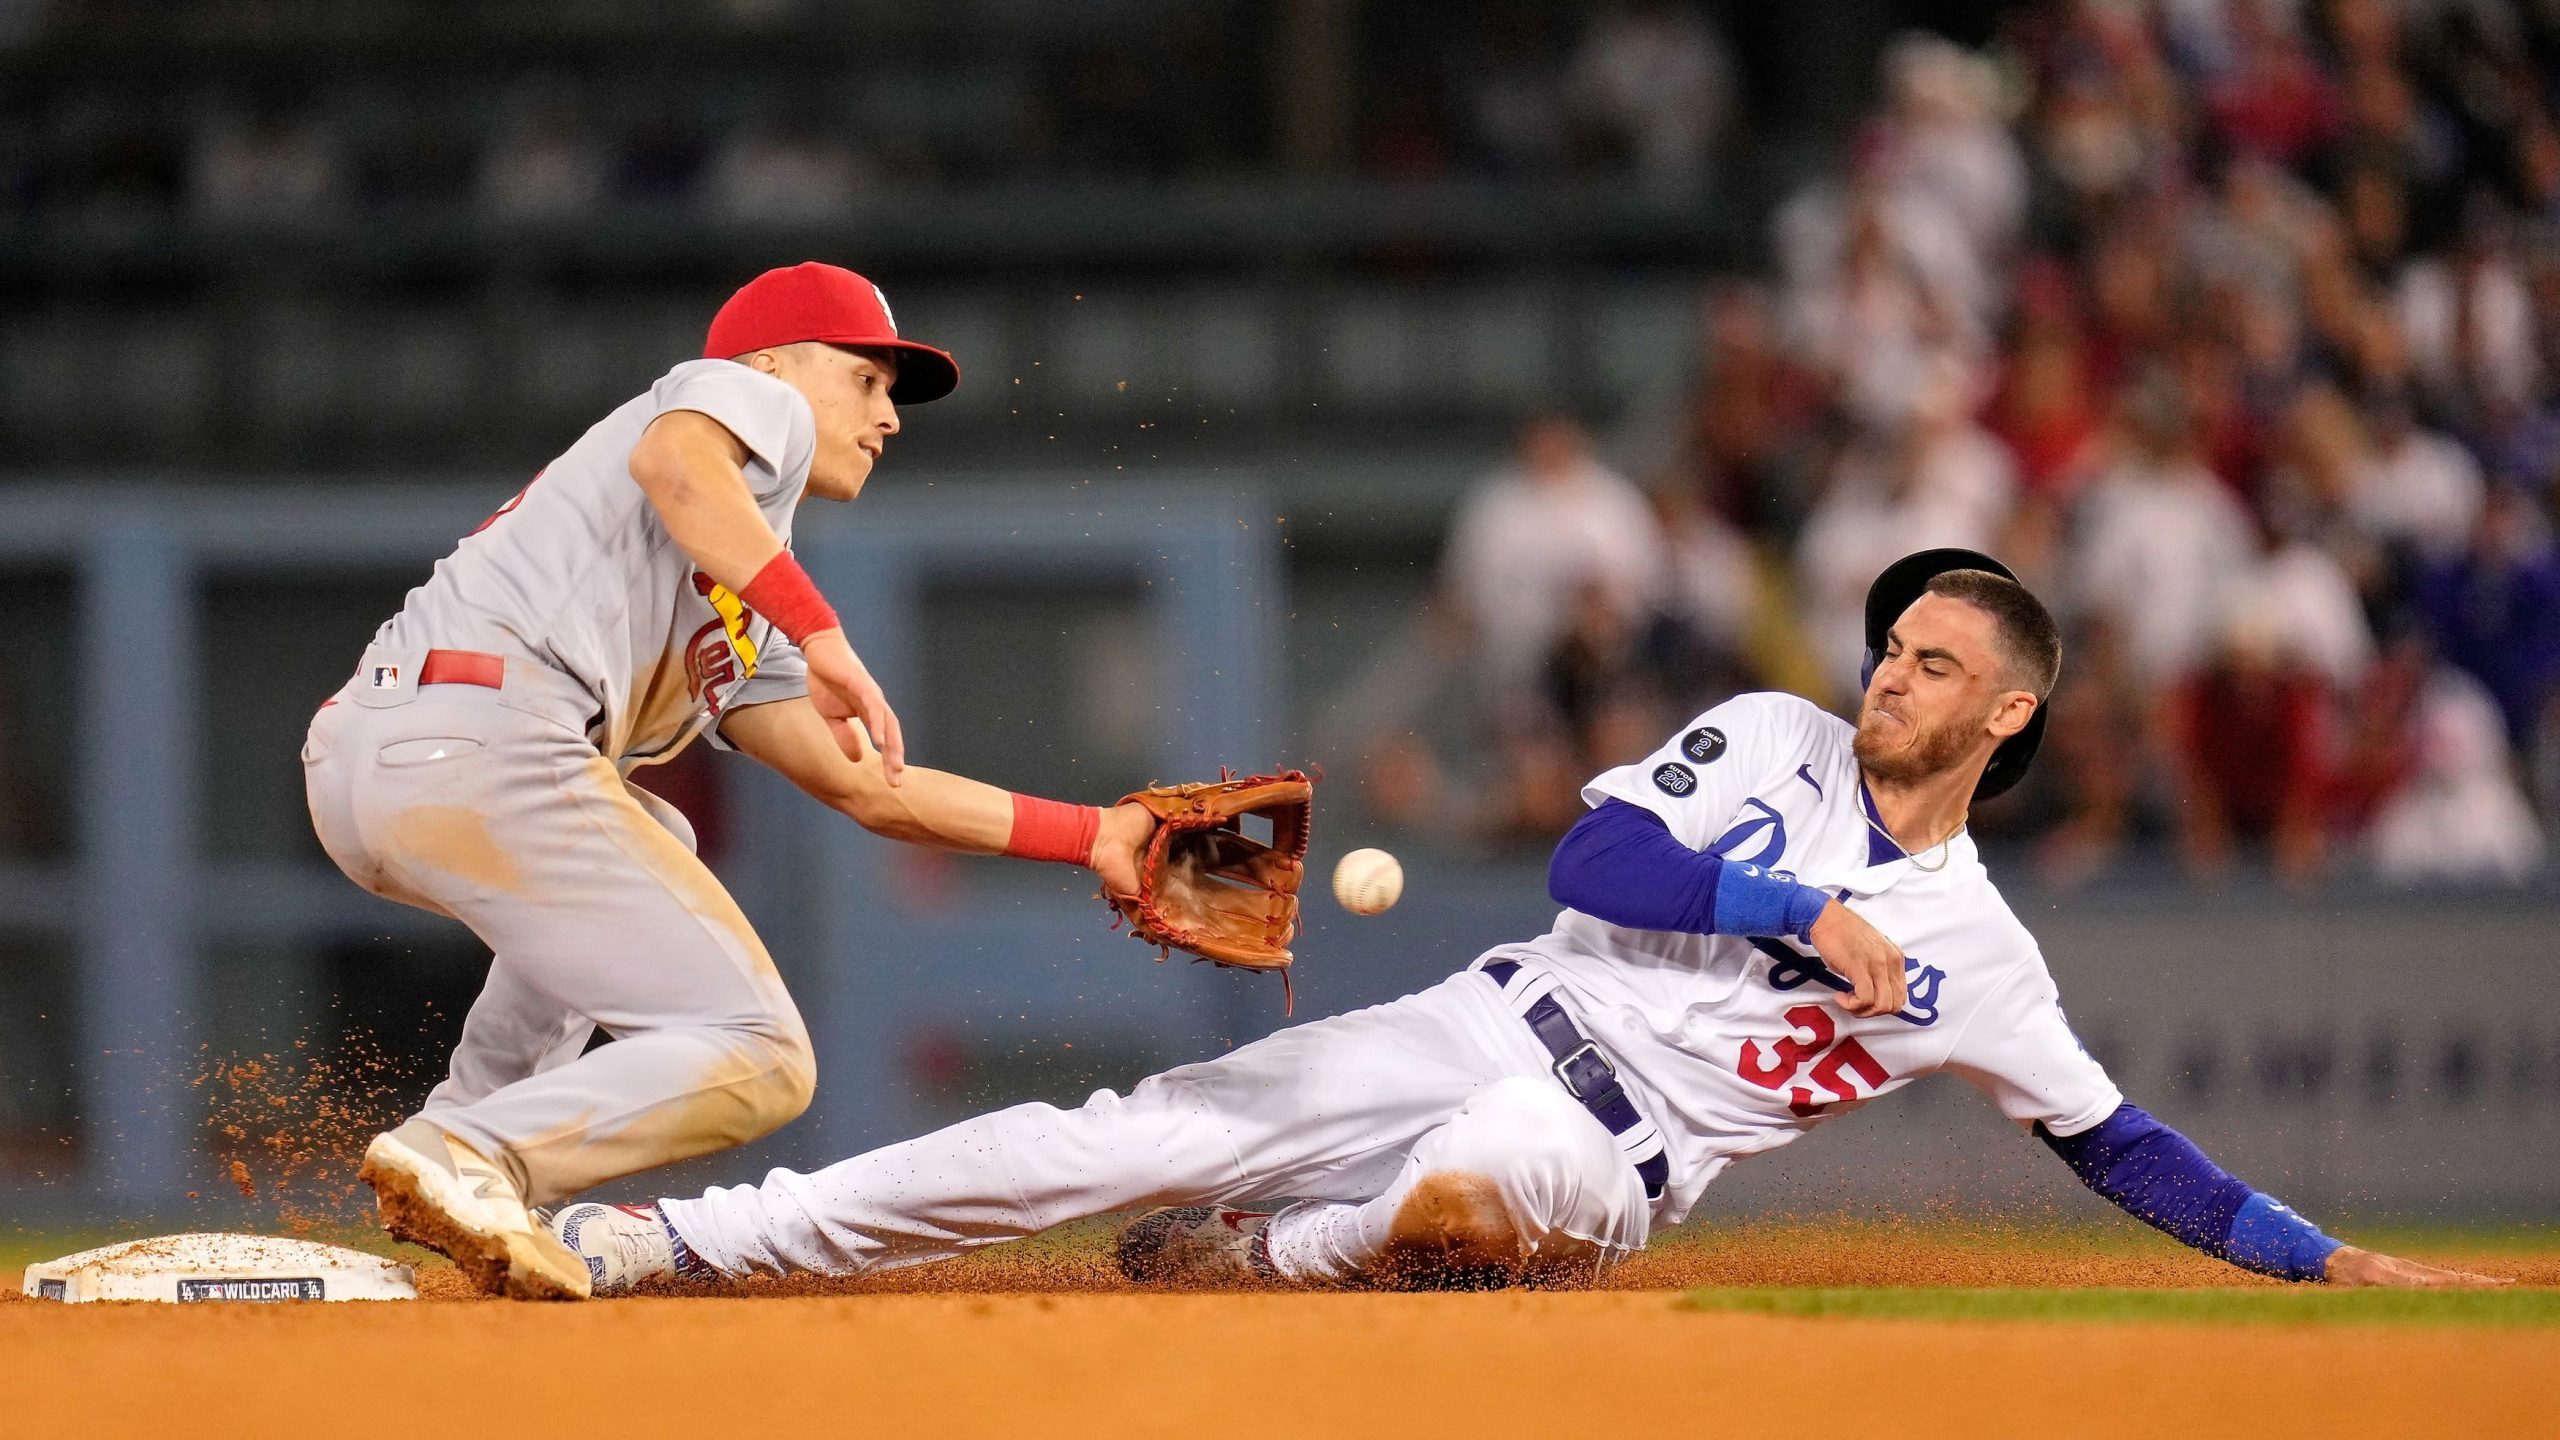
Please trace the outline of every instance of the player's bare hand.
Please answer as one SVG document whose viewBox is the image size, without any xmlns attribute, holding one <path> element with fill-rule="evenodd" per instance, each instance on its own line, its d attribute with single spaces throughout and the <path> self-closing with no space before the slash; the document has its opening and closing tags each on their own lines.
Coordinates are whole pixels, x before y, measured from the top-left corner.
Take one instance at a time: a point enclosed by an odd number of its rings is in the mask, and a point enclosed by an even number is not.
<svg viewBox="0 0 2560 1440">
<path fill-rule="evenodd" d="M 1105 811 L 1087 862 L 1096 873 L 1107 896 L 1134 895 L 1140 890 L 1139 859 L 1152 838 L 1158 822 L 1146 806 L 1134 803 L 1120 804 Z"/>
<path fill-rule="evenodd" d="M 2327 1260 L 2325 1278 L 2329 1284 L 2354 1287 L 2376 1286 L 2402 1288 L 2484 1288 L 2511 1285 L 2513 1280 L 2446 1268 L 2349 1246 L 2334 1251 Z"/>
<path fill-rule="evenodd" d="M 1823 962 L 1854 989 L 1838 1003 L 1853 1016 L 1868 1017 L 1890 1014 L 1901 1010 L 1908 1000 L 1903 951 L 1892 941 L 1836 899 L 1827 904 L 1811 928 L 1810 937 Z"/>
<path fill-rule="evenodd" d="M 885 779 L 894 787 L 902 782 L 904 755 L 902 731 L 881 687 L 859 660 L 839 628 L 809 636 L 802 648 L 808 669 L 810 698 L 847 757 L 858 762 L 865 756 L 865 732 L 881 754 Z"/>
</svg>

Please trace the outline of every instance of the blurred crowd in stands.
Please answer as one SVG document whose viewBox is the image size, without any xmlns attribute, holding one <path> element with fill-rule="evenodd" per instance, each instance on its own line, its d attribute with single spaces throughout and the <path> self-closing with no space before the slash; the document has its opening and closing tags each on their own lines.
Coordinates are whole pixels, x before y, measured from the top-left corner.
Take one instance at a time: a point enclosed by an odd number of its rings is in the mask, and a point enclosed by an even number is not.
<svg viewBox="0 0 2560 1440">
<path fill-rule="evenodd" d="M 1136 2 L 1077 26 L 1027 27 L 961 50 L 918 42 L 914 25 L 886 27 L 881 59 L 850 71 L 841 30 L 796 59 L 712 50 L 699 65 L 670 66 L 668 54 L 562 59 L 589 26 L 566 13 L 546 38 L 534 10 L 505 30 L 551 43 L 491 47 L 489 66 L 456 71 L 451 59 L 316 75 L 300 64 L 209 65 L 205 76 L 121 86 L 70 69 L 71 82 L 0 96 L 0 197 L 19 213 L 106 223 L 173 218 L 208 228 L 323 224 L 365 214 L 428 206 L 503 224 L 563 222 L 600 213 L 687 214 L 716 223 L 814 223 L 856 214 L 882 193 L 918 185 L 1085 179 L 1237 178 L 1281 165 L 1272 114 L 1273 6 Z M 1450 15 L 1430 11 L 1412 34 L 1369 35 L 1350 66 L 1345 164 L 1377 177 L 1581 175 L 1624 180 L 1672 204 L 1701 199 L 1732 108 L 1734 64 L 1716 29 L 1681 0 L 1623 0 L 1603 6 L 1516 0 Z M 690 22 L 714 35 L 787 37 L 827 23 L 818 5 L 760 2 L 701 8 Z M 56 27 L 73 36 L 135 20 L 122 6 L 64 3 Z M 385 9 L 383 25 L 415 20 L 413 4 Z M 466 11 L 453 26 L 461 38 L 488 15 Z M 208 27 L 227 11 L 198 1 Z"/>
<path fill-rule="evenodd" d="M 1863 588 L 1886 562 L 1923 546 L 1969 545 L 2002 555 L 2063 617 L 2069 644 L 2044 759 L 2028 785 L 1978 818 L 2060 882 L 2092 876 L 2153 841 L 2208 878 L 2254 856 L 2297 884 L 2339 868 L 2398 879 L 2519 880 L 2541 869 L 2560 785 L 2560 147 L 2553 34 L 2505 4 L 2371 0 L 2070 0 L 2017 11 L 1985 52 L 1914 34 L 1886 55 L 1882 101 L 1839 175 L 1805 185 L 1774 216 L 1771 273 L 1721 284 L 1704 307 L 1697 372 L 1595 441 L 1567 416 L 1540 416 L 1521 432 L 1516 461 L 1467 498 L 1445 554 L 1435 646 L 1486 713 L 1493 744 L 1456 761 L 1422 729 L 1390 722 L 1371 747 L 1384 808 L 1417 824 L 1443 816 L 1481 839 L 1550 837 L 1578 811 L 1581 778 L 1644 754 L 1697 708 L 1741 687 L 1784 686 L 1855 707 Z"/>
<path fill-rule="evenodd" d="M 1319 752 L 1361 752 L 1365 807 L 1389 823 L 1494 844 L 1541 844 L 1573 819 L 1581 778 L 1643 753 L 1697 709 L 1741 688 L 1778 687 L 1855 704 L 1862 590 L 1885 562 L 1925 545 L 1974 545 L 2005 557 L 2063 616 L 2069 645 L 2044 763 L 1977 827 L 2066 881 L 2166 850 L 2206 877 L 2247 860 L 2304 883 L 2331 871 L 2479 881 L 2543 874 L 2560 775 L 2560 8 L 2514 0 L 2043 0 L 2006 9 L 1982 49 L 1915 32 L 1886 51 L 1875 106 L 1837 166 L 1795 188 L 1770 218 L 1766 266 L 1712 283 L 1697 318 L 1696 365 L 1617 415 L 1537 414 L 1453 519 L 1430 623 L 1313 711 Z M 496 225 L 832 224 L 907 186 L 1192 179 L 1237 184 L 1298 166 L 1328 179 L 1465 180 L 1531 198 L 1557 180 L 1605 180 L 1687 222 L 1742 202 L 1719 179 L 1795 118 L 1774 88 L 1808 47 L 1805 26 L 1705 0 L 1501 0 L 1461 8 L 1124 0 L 1064 19 L 1030 1 L 910 11 L 868 5 L 884 57 L 851 74 L 854 36 L 813 0 L 728 0 L 709 6 L 390 0 L 359 10 L 275 0 L 190 0 L 202 15 L 297 15 L 321 28 L 390 26 L 337 71 L 296 64 L 290 44 L 185 70 L 123 32 L 190 6 L 141 0 L 22 0 L 0 35 L 61 52 L 0 93 L 0 217 L 80 226 L 378 224 L 417 204 Z M 1462 278 L 1512 327 L 1466 332 L 1552 340 L 1543 255 L 1503 252 Z M 1292 97 L 1282 61 L 1332 16 L 1344 93 Z M 1442 281 L 1426 237 L 1341 268 L 1382 289 Z M 1338 98 L 1342 136 L 1311 161 L 1295 149 Z M 400 48 L 451 11 L 454 43 L 419 60 Z M 1657 257 L 1621 289 L 1695 275 Z M 700 42 L 681 54 L 651 24 Z"/>
</svg>

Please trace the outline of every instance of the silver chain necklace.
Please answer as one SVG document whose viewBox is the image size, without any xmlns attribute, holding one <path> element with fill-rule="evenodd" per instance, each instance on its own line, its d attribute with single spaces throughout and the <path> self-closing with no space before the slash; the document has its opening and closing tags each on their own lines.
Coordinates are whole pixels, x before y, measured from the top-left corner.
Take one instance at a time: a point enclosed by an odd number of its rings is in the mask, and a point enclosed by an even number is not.
<svg viewBox="0 0 2560 1440">
<path fill-rule="evenodd" d="M 1943 870 L 1951 858 L 1951 841 L 1963 828 L 1961 822 L 1957 828 L 1934 846 L 1924 847 L 1923 853 L 1930 848 L 1941 848 L 1941 856 L 1936 865 L 1925 865 L 1911 851 L 1902 851 L 1915 869 L 1925 873 L 1936 873 Z M 1902 850 L 1901 843 L 1881 826 L 1877 819 L 1861 805 L 1861 814 L 1872 830 L 1898 850 Z"/>
</svg>

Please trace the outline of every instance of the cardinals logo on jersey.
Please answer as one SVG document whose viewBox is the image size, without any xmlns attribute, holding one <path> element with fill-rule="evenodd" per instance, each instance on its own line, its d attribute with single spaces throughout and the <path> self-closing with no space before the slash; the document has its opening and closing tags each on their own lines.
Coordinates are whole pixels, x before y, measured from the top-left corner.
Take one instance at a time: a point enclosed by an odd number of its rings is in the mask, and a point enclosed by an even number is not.
<svg viewBox="0 0 2560 1440">
<path fill-rule="evenodd" d="M 687 644 L 686 667 L 689 693 L 706 704 L 715 716 L 722 711 L 729 689 L 757 672 L 760 651 L 748 632 L 757 616 L 731 592 L 697 569 L 693 576 L 694 587 L 713 608 L 717 618 L 701 627 Z"/>
</svg>

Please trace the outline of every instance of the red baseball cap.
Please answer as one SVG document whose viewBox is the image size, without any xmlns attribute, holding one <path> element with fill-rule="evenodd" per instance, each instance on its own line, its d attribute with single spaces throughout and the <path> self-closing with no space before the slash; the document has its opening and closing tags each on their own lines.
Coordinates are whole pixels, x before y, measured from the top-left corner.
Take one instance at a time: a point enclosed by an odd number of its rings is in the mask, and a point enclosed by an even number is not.
<svg viewBox="0 0 2560 1440">
<path fill-rule="evenodd" d="M 956 361 L 943 350 L 899 338 L 884 295 L 874 283 L 847 269 L 814 261 L 766 271 L 738 290 L 716 313 L 705 341 L 704 358 L 730 358 L 758 350 L 809 341 L 899 351 L 898 374 L 889 395 L 898 404 L 922 404 L 948 395 L 960 380 Z"/>
</svg>

